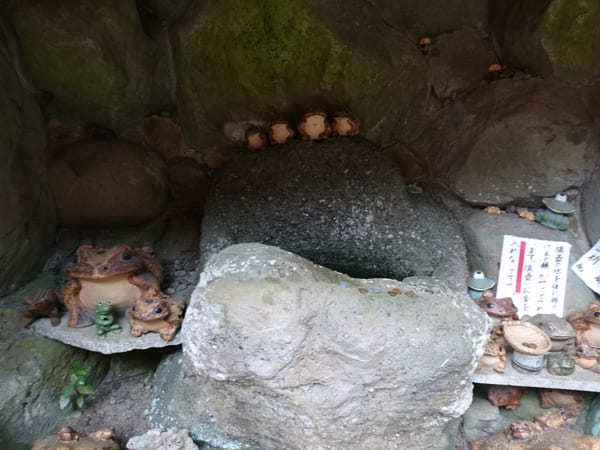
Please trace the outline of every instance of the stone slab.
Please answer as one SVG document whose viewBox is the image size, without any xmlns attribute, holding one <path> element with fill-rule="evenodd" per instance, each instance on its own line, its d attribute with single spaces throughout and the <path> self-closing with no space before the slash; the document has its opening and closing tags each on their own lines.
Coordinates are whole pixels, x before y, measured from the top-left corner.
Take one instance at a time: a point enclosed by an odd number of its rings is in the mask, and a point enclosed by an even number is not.
<svg viewBox="0 0 600 450">
<path fill-rule="evenodd" d="M 473 379 L 474 383 L 528 387 L 560 389 L 564 389 L 580 391 L 600 392 L 600 375 L 588 370 L 576 367 L 574 373 L 569 376 L 560 376 L 549 373 L 545 368 L 539 373 L 535 375 L 531 375 L 520 373 L 512 367 L 509 355 L 508 359 L 504 374 L 495 373 L 490 369 L 475 373 Z"/>
<path fill-rule="evenodd" d="M 46 318 L 38 319 L 31 327 L 32 330 L 45 337 L 59 341 L 72 346 L 95 352 L 99 352 L 105 354 L 110 354 L 127 352 L 135 350 L 142 350 L 152 348 L 159 348 L 177 345 L 181 344 L 180 332 L 175 336 L 173 340 L 168 342 L 163 340 L 158 333 L 148 333 L 139 337 L 133 337 L 130 333 L 130 326 L 128 320 L 124 315 L 117 320 L 123 330 L 119 333 L 110 333 L 101 337 L 96 335 L 96 327 L 92 326 L 81 328 L 72 328 L 67 326 L 68 316 L 66 313 L 61 319 L 61 323 L 57 327 L 52 326 L 50 319 Z"/>
</svg>

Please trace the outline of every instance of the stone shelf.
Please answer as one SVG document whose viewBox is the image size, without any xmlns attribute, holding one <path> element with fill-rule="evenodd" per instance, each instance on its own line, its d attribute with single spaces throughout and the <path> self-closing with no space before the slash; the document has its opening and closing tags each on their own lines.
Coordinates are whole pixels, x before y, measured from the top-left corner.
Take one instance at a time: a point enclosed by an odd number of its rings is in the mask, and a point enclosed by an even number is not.
<svg viewBox="0 0 600 450">
<path fill-rule="evenodd" d="M 111 332 L 105 336 L 97 336 L 95 326 L 91 326 L 82 328 L 71 328 L 67 326 L 68 314 L 64 314 L 59 325 L 55 327 L 51 325 L 50 319 L 46 318 L 39 319 L 32 324 L 31 329 L 42 336 L 59 341 L 72 346 L 82 348 L 86 350 L 108 354 L 120 353 L 135 350 L 142 350 L 152 348 L 157 348 L 177 345 L 181 344 L 181 336 L 179 332 L 172 341 L 166 342 L 160 337 L 158 333 L 148 333 L 138 337 L 134 337 L 130 335 L 130 326 L 127 318 L 123 316 L 118 318 L 118 322 L 122 329 L 120 333 Z"/>
<path fill-rule="evenodd" d="M 568 376 L 559 376 L 551 374 L 544 368 L 541 372 L 536 375 L 523 374 L 512 367 L 509 353 L 504 375 L 497 373 L 490 369 L 485 369 L 480 372 L 476 372 L 473 378 L 473 383 L 528 387 L 566 389 L 580 391 L 600 392 L 600 374 L 576 366 L 574 373 Z"/>
</svg>

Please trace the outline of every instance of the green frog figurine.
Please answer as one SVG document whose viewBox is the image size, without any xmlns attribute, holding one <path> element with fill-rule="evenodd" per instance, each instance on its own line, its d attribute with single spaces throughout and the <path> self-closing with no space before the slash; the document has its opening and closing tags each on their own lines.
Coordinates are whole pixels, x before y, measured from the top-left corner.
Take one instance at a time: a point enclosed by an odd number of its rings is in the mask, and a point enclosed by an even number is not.
<svg viewBox="0 0 600 450">
<path fill-rule="evenodd" d="M 98 336 L 106 336 L 106 334 L 112 331 L 121 331 L 121 328 L 119 324 L 115 323 L 114 316 L 112 312 L 112 307 L 111 302 L 99 302 L 96 307 L 95 318 L 95 322 Z"/>
<path fill-rule="evenodd" d="M 549 372 L 555 375 L 564 376 L 570 375 L 574 372 L 575 368 L 575 361 L 569 356 L 562 352 L 552 352 L 547 354 L 547 368 Z"/>
</svg>

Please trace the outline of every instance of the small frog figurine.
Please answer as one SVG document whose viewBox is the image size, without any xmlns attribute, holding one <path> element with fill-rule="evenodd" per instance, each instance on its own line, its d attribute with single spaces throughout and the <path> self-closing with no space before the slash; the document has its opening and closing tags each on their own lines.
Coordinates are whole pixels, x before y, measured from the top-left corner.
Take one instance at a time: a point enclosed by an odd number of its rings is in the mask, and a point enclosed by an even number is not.
<svg viewBox="0 0 600 450">
<path fill-rule="evenodd" d="M 121 328 L 119 324 L 115 323 L 114 316 L 112 312 L 112 307 L 111 302 L 99 302 L 96 307 L 95 318 L 95 322 L 98 336 L 106 336 L 106 334 L 112 331 L 121 331 Z"/>
</svg>

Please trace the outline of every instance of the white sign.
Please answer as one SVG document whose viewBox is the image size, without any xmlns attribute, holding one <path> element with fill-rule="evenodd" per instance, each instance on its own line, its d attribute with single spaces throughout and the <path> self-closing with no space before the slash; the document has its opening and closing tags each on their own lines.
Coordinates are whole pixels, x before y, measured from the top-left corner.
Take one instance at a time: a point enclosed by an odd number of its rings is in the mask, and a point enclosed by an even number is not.
<svg viewBox="0 0 600 450">
<path fill-rule="evenodd" d="M 600 241 L 598 241 L 592 249 L 591 249 L 578 260 L 571 268 L 586 284 L 592 290 L 600 294 Z"/>
<path fill-rule="evenodd" d="M 569 256 L 571 244 L 564 242 L 548 241 L 505 235 L 503 245 L 496 298 L 511 297 L 518 310 L 519 318 L 524 315 L 547 314 L 554 314 L 562 318 L 568 268 Z"/>
</svg>

